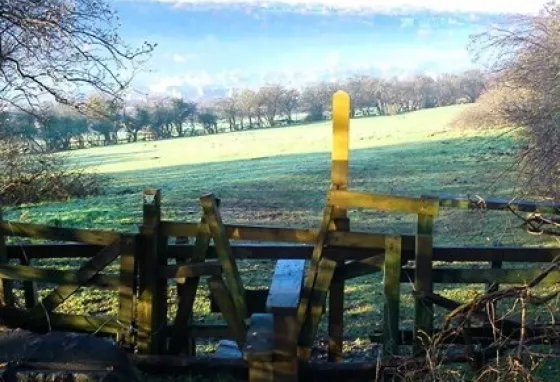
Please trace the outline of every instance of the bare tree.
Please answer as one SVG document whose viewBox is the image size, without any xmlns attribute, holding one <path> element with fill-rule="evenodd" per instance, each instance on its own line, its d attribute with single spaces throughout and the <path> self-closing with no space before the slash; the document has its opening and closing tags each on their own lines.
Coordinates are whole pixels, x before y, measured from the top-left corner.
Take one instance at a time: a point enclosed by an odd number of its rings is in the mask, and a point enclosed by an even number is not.
<svg viewBox="0 0 560 382">
<path fill-rule="evenodd" d="M 258 98 L 262 107 L 266 119 L 270 127 L 274 127 L 276 124 L 276 120 L 277 115 L 281 112 L 282 98 L 284 94 L 285 90 L 281 85 L 266 85 L 268 86 L 261 87 L 258 92 Z"/>
<path fill-rule="evenodd" d="M 478 61 L 487 64 L 499 87 L 509 89 L 507 93 L 511 97 L 509 101 L 501 103 L 501 112 L 512 125 L 522 127 L 526 135 L 527 142 L 521 156 L 522 173 L 526 176 L 527 186 L 540 193 L 558 197 L 560 193 L 560 111 L 560 5 L 554 2 L 545 5 L 538 15 L 519 15 L 510 17 L 506 24 L 493 26 L 483 33 L 473 36 L 471 47 Z"/>
<path fill-rule="evenodd" d="M 0 102 L 30 112 L 37 110 L 43 100 L 50 99 L 80 108 L 85 106 L 83 94 L 87 91 L 95 91 L 107 96 L 116 97 L 121 96 L 148 53 L 152 50 L 153 46 L 146 44 L 138 49 L 129 48 L 118 35 L 116 16 L 104 0 L 18 0 L 16 1 L 2 1 L 0 5 Z"/>
</svg>

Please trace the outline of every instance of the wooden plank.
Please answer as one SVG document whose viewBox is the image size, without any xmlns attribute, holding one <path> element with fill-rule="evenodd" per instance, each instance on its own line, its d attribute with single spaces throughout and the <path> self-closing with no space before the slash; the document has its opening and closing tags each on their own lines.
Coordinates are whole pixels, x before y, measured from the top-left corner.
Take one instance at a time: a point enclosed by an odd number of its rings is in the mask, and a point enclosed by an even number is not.
<svg viewBox="0 0 560 382">
<path fill-rule="evenodd" d="M 313 287 L 311 295 L 309 299 L 309 306 L 308 311 L 300 331 L 299 340 L 298 356 L 303 359 L 308 359 L 311 354 L 311 349 L 314 341 L 317 335 L 321 316 L 323 312 L 323 307 L 326 301 L 328 292 L 337 266 L 337 262 L 327 259 L 321 259 L 317 273 L 317 278 Z"/>
<path fill-rule="evenodd" d="M 259 313 L 263 313 L 267 312 L 266 304 L 268 297 L 269 289 L 245 289 L 245 299 L 247 303 L 247 308 L 248 314 Z M 220 311 L 212 295 L 210 295 L 210 306 L 211 312 L 218 313 Z"/>
<path fill-rule="evenodd" d="M 71 331 L 85 333 L 95 333 L 98 335 L 115 335 L 125 328 L 114 317 L 104 316 L 93 316 L 50 313 L 48 317 L 41 320 L 34 320 L 30 319 L 29 310 L 7 307 L 0 307 L 0 316 L 5 323 L 10 327 L 15 327 L 40 332 L 46 332 L 54 330 Z"/>
<path fill-rule="evenodd" d="M 122 235 L 120 249 L 120 266 L 119 270 L 120 274 L 119 297 L 119 304 L 118 319 L 126 328 L 119 339 L 125 347 L 131 348 L 136 345 L 137 338 L 136 337 L 136 294 L 137 290 L 136 273 L 136 259 L 137 241 L 138 239 L 136 235 Z"/>
<path fill-rule="evenodd" d="M 331 172 L 331 184 L 336 189 L 346 189 L 348 185 L 349 140 L 349 133 L 350 119 L 349 121 L 350 99 L 349 94 L 343 91 L 339 91 L 334 94 L 332 101 L 332 116 L 333 140 Z"/>
<path fill-rule="evenodd" d="M 229 327 L 233 337 L 238 343 L 239 347 L 243 347 L 246 339 L 246 329 L 244 321 L 244 317 L 239 316 L 238 311 L 235 306 L 232 298 L 225 283 L 221 277 L 214 276 L 208 279 L 208 285 L 211 292 L 214 296 L 223 316 Z"/>
<path fill-rule="evenodd" d="M 170 342 L 170 351 L 173 353 L 178 353 L 185 349 L 188 355 L 195 355 L 196 351 L 196 346 L 195 339 L 189 336 L 189 327 L 192 323 L 193 308 L 200 279 L 197 277 L 183 280 L 177 284 L 178 302 L 177 312 L 174 324 L 174 336 Z M 211 238 L 209 228 L 204 217 L 202 217 L 199 226 L 195 241 L 193 254 L 189 262 L 202 262 L 205 260 Z"/>
<path fill-rule="evenodd" d="M 60 305 L 75 293 L 78 289 L 86 284 L 102 270 L 117 258 L 120 252 L 120 239 L 113 243 L 102 250 L 98 255 L 87 262 L 76 272 L 77 284 L 73 284 L 61 285 L 56 288 L 41 300 L 40 304 L 34 308 L 32 314 L 42 314 L 53 311 Z"/>
<path fill-rule="evenodd" d="M 139 294 L 137 308 L 138 336 L 138 352 L 155 354 L 163 351 L 163 343 L 158 335 L 159 329 L 167 326 L 167 280 L 158 276 L 158 268 L 167 265 L 167 260 L 163 255 L 159 257 L 160 241 L 158 228 L 161 217 L 161 191 L 148 189 L 144 191 L 143 216 L 143 223 L 140 229 L 140 243 L 138 252 Z"/>
<path fill-rule="evenodd" d="M 333 209 L 333 206 L 327 206 L 324 211 L 319 233 L 317 236 L 317 241 L 314 247 L 309 267 L 308 267 L 304 281 L 304 286 L 301 295 L 297 315 L 299 324 L 302 325 L 306 318 L 309 302 L 313 289 L 318 270 L 319 264 L 323 255 L 323 249 L 326 242 L 329 226 L 331 222 Z"/>
<path fill-rule="evenodd" d="M 187 278 L 197 278 L 201 276 L 218 276 L 222 274 L 222 268 L 219 261 L 209 261 L 201 263 L 184 265 L 170 265 L 160 268 L 159 274 L 162 278 L 183 280 Z"/>
<path fill-rule="evenodd" d="M 23 281 L 24 299 L 26 309 L 31 309 L 39 303 L 39 299 L 37 290 L 37 286 L 36 282 L 30 281 Z M 26 257 L 23 253 L 20 259 L 20 265 L 27 266 L 32 266 L 31 260 Z"/>
<path fill-rule="evenodd" d="M 221 263 L 226 284 L 231 294 L 238 315 L 243 319 L 248 318 L 243 284 L 234 257 L 233 257 L 229 241 L 225 231 L 219 210 L 214 196 L 210 194 L 202 197 L 200 199 L 204 214 L 217 250 L 218 257 Z"/>
<path fill-rule="evenodd" d="M 0 272 L 0 306 L 14 306 L 15 302 L 15 297 L 13 291 L 13 282 L 9 279 L 5 277 L 4 278 Z M 6 242 L 4 233 L 0 231 L 0 266 L 9 264 L 9 259 L 6 246 Z M 4 223 L 3 222 L 3 214 L 2 209 L 0 204 L 0 224 Z"/>
<path fill-rule="evenodd" d="M 433 261 L 458 262 L 484 262 L 493 261 L 538 263 L 542 262 L 549 263 L 560 254 L 560 247 L 525 247 L 447 246 L 433 246 Z M 23 250 L 29 259 L 74 258 L 91 258 L 104 247 L 99 245 L 61 243 L 63 244 L 33 244 L 11 245 L 7 246 L 9 260 L 19 260 Z M 313 251 L 313 246 L 308 244 L 279 244 L 231 244 L 232 252 L 236 259 L 309 259 Z M 333 246 L 333 235 L 336 239 L 337 232 L 331 232 L 327 241 L 329 246 L 324 249 L 324 256 L 331 259 L 360 260 L 384 253 L 384 248 L 372 247 L 357 248 L 348 246 Z M 181 256 L 192 257 L 193 245 L 170 245 L 168 249 L 168 258 L 173 259 Z M 414 237 L 409 235 L 403 235 L 403 261 L 414 260 Z M 207 252 L 207 259 L 213 259 L 217 258 L 214 246 L 210 246 Z M 366 233 L 366 241 L 371 242 L 368 237 Z M 357 231 L 351 234 L 362 234 Z"/>
<path fill-rule="evenodd" d="M 342 267 L 336 271 L 335 278 L 342 278 L 346 280 L 367 275 L 372 273 L 381 272 L 385 259 L 385 255 L 377 255 L 361 260 L 357 260 L 347 263 Z"/>
<path fill-rule="evenodd" d="M 101 245 L 109 245 L 119 238 L 119 233 L 109 231 L 63 228 L 44 225 L 5 221 L 0 221 L 0 232 L 7 236 L 27 237 L 47 240 L 60 241 L 76 242 Z"/>
<path fill-rule="evenodd" d="M 433 269 L 433 282 L 444 284 L 486 284 L 494 282 L 501 284 L 516 284 L 520 285 L 527 284 L 535 277 L 543 272 L 539 269 L 484 269 L 476 268 L 468 269 L 443 268 L 439 269 Z M 557 270 L 550 273 L 539 285 L 545 285 L 549 286 L 557 283 L 560 279 L 560 271 Z M 415 281 L 415 269 L 402 269 L 401 282 Z"/>
<path fill-rule="evenodd" d="M 399 314 L 400 316 L 400 288 L 401 254 L 401 240 L 399 236 L 387 237 L 386 253 L 384 264 L 384 293 L 385 299 L 384 303 L 383 340 L 383 355 L 386 357 L 391 357 L 398 354 Z"/>
<path fill-rule="evenodd" d="M 76 271 L 72 270 L 64 270 L 44 268 L 38 268 L 29 266 L 15 265 L 0 265 L 0 277 L 5 279 L 25 281 L 32 281 L 56 284 L 80 285 L 81 283 Z M 95 274 L 86 282 L 82 286 L 89 286 L 101 289 L 116 290 L 119 286 L 119 277 L 114 275 L 102 274 Z"/>
<path fill-rule="evenodd" d="M 433 251 L 433 240 L 431 236 L 433 232 L 433 215 L 419 214 L 417 231 L 415 269 L 414 287 L 415 291 L 426 293 L 433 293 L 432 269 Z M 423 350 L 423 343 L 426 337 L 432 335 L 434 313 L 432 304 L 426 301 L 417 298 L 415 302 L 415 310 L 414 327 L 416 340 L 413 349 L 414 354 L 420 354 Z"/>
<path fill-rule="evenodd" d="M 463 208 L 467 209 L 474 208 L 482 208 L 490 210 L 508 210 L 513 209 L 514 211 L 525 212 L 532 212 L 554 214 L 560 214 L 560 203 L 552 201 L 537 201 L 521 199 L 487 198 L 481 197 L 470 198 L 444 195 L 427 195 L 427 197 L 433 197 L 438 198 L 441 207 L 450 208 Z"/>
<path fill-rule="evenodd" d="M 275 315 L 295 315 L 298 307 L 305 271 L 305 260 L 278 260 L 274 272 L 271 285 L 266 304 L 267 310 Z"/>
<path fill-rule="evenodd" d="M 439 211 L 439 204 L 437 200 L 397 196 L 381 194 L 376 194 L 342 190 L 330 190 L 328 196 L 328 204 L 344 209 L 353 208 L 360 208 L 377 209 L 387 211 L 432 215 L 437 215 Z"/>
<path fill-rule="evenodd" d="M 273 315 L 268 313 L 262 314 L 252 314 L 247 337 L 247 341 L 243 350 L 244 358 L 248 361 L 249 371 L 249 382 L 270 382 L 275 381 L 273 373 L 274 368 L 273 361 L 274 352 L 273 321 Z"/>
<path fill-rule="evenodd" d="M 349 144 L 350 110 L 350 98 L 349 94 L 343 91 L 339 91 L 334 94 L 332 102 L 332 110 L 333 142 L 331 164 L 331 190 L 348 190 Z M 337 278 L 331 283 L 328 302 L 329 304 L 329 313 L 328 326 L 329 336 L 328 355 L 329 361 L 338 361 L 342 359 L 343 324 L 344 292 L 344 278 Z M 349 219 L 347 219 L 347 212 L 345 208 L 339 208 L 335 206 L 333 213 L 333 231 L 349 231 Z M 339 267 L 345 264 L 342 259 L 338 264 Z"/>
<path fill-rule="evenodd" d="M 231 240 L 238 240 L 262 242 L 273 242 L 280 243 L 284 242 L 308 244 L 314 244 L 318 241 L 319 230 L 315 229 L 300 229 L 276 227 L 238 225 L 229 225 L 225 224 L 224 226 L 227 238 Z M 360 248 L 373 248 L 384 249 L 385 240 L 386 234 L 363 232 L 332 232 L 326 240 L 326 244 L 330 246 L 348 246 Z M 198 223 L 186 223 L 162 222 L 162 234 L 173 236 L 175 235 L 190 236 L 197 230 Z M 408 235 L 403 235 L 403 250 L 414 250 L 414 244 L 415 240 L 414 236 Z"/>
<path fill-rule="evenodd" d="M 79 243 L 62 243 L 58 244 L 26 244 L 8 245 L 7 248 L 8 257 L 12 260 L 19 260 L 24 252 L 28 259 L 53 259 L 76 258 L 90 258 L 95 256 L 99 251 L 103 249 L 104 245 L 95 245 Z"/>
</svg>

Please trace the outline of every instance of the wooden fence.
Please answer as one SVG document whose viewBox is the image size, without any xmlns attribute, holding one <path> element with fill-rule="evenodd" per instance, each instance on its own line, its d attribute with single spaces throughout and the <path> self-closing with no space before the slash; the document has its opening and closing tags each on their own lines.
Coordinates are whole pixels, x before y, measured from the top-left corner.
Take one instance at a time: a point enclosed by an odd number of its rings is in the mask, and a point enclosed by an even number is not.
<svg viewBox="0 0 560 382">
<path fill-rule="evenodd" d="M 480 208 L 551 214 L 560 214 L 560 204 L 519 200 L 513 201 L 424 196 L 418 198 L 355 192 L 348 189 L 348 119 L 349 97 L 340 91 L 334 98 L 333 113 L 334 139 L 331 186 L 321 224 L 318 228 L 302 229 L 224 224 L 220 214 L 220 200 L 210 194 L 200 197 L 202 215 L 198 222 L 176 222 L 163 219 L 161 212 L 162 197 L 159 190 L 144 190 L 143 219 L 136 234 L 73 229 L 5 221 L 0 218 L 0 320 L 12 325 L 40 331 L 59 329 L 113 336 L 124 346 L 142 355 L 179 355 L 196 357 L 195 341 L 200 338 L 226 338 L 234 341 L 232 354 L 242 355 L 249 366 L 251 380 L 297 380 L 299 360 L 308 360 L 323 312 L 328 312 L 329 362 L 342 359 L 344 285 L 346 280 L 383 271 L 384 310 L 383 331 L 379 336 L 386 358 L 398 354 L 400 344 L 413 344 L 416 353 L 422 352 L 420 337 L 434 332 L 434 304 L 453 310 L 459 304 L 434 293 L 434 284 L 486 284 L 495 289 L 501 284 L 521 284 L 529 282 L 539 273 L 539 269 L 523 267 L 503 269 L 502 263 L 546 263 L 560 255 L 560 248 L 532 247 L 458 247 L 433 245 L 433 223 L 441 208 Z M 352 208 L 366 208 L 417 215 L 416 235 L 397 235 L 352 231 L 346 212 Z M 119 309 L 116 317 L 57 314 L 56 309 L 82 287 L 91 287 L 119 292 Z M 277 260 L 270 289 L 257 291 L 246 289 L 239 275 L 237 261 L 242 259 Z M 226 325 L 202 325 L 192 321 L 196 292 L 202 279 L 207 279 L 214 310 L 221 312 Z M 414 282 L 415 314 L 413 331 L 401 331 L 399 316 L 401 296 L 400 287 L 403 282 Z M 33 266 L 35 259 L 57 259 L 86 258 L 80 269 L 71 271 Z M 168 322 L 168 291 L 170 278 L 176 280 L 178 309 L 175 318 Z M 57 242 L 50 244 L 6 244 L 6 237 L 26 237 Z M 26 306 L 17 306 L 14 292 L 16 280 L 21 281 Z M 37 294 L 37 283 L 56 284 L 56 288 L 40 300 Z M 459 265 L 465 262 L 486 262 L 489 268 L 468 269 Z M 560 282 L 560 271 L 550 272 L 543 284 Z M 109 274 L 104 271 L 114 261 L 119 261 L 118 274 Z M 434 262 L 454 262 L 453 268 L 433 268 Z M 231 240 L 256 243 L 232 245 Z M 145 365 L 153 365 L 154 359 L 144 358 Z M 192 365 L 191 361 L 173 361 L 177 364 Z M 180 238 L 186 244 L 175 244 L 173 238 Z M 405 266 L 414 260 L 414 267 Z M 257 339 L 250 333 L 260 333 Z"/>
</svg>

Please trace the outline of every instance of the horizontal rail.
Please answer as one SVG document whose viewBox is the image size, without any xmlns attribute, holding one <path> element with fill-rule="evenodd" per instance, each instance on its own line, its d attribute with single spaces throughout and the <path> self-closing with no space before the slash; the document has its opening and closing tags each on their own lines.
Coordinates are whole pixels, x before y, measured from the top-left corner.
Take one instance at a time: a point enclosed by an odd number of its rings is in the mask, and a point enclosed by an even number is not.
<svg viewBox="0 0 560 382">
<path fill-rule="evenodd" d="M 0 278 L 24 281 L 31 281 L 58 284 L 71 285 L 81 285 L 81 279 L 78 275 L 76 270 L 64 270 L 43 268 L 39 268 L 30 266 L 16 265 L 10 265 L 0 264 Z M 94 277 L 84 285 L 87 286 L 94 286 L 103 289 L 109 289 L 114 290 L 118 289 L 120 280 L 118 276 L 114 275 L 109 275 L 99 274 L 95 271 L 90 271 Z"/>
<path fill-rule="evenodd" d="M 116 318 L 108 316 L 95 316 L 77 315 L 54 313 L 50 312 L 47 320 L 33 321 L 29 320 L 29 311 L 23 309 L 8 307 L 0 307 L 0 315 L 3 321 L 8 325 L 41 332 L 42 331 L 58 330 L 71 331 L 86 333 L 94 333 L 109 335 L 113 335 L 128 328 L 119 323 Z"/>
<path fill-rule="evenodd" d="M 318 229 L 300 229 L 277 227 L 254 226 L 238 225 L 224 225 L 229 240 L 286 243 L 315 244 L 318 233 Z M 374 248 L 385 249 L 385 238 L 390 235 L 379 233 L 355 232 L 330 232 L 327 238 L 327 245 L 336 246 L 346 246 L 360 248 Z M 190 223 L 166 221 L 162 221 L 159 228 L 160 235 L 171 236 L 195 237 L 198 229 L 199 223 Z M 415 237 L 411 235 L 403 235 L 403 249 L 407 249 L 414 250 Z"/>
<path fill-rule="evenodd" d="M 163 267 L 160 271 L 160 276 L 165 278 L 172 279 L 181 279 L 204 276 L 220 276 L 222 272 L 222 267 L 218 261 L 203 262 L 205 263 L 182 265 L 174 265 Z"/>
<path fill-rule="evenodd" d="M 328 196 L 328 204 L 342 209 L 357 208 L 376 209 L 380 210 L 416 214 L 437 215 L 439 211 L 439 203 L 437 199 L 419 198 L 370 193 L 341 190 L 330 190 Z"/>
<path fill-rule="evenodd" d="M 434 246 L 434 261 L 449 262 L 481 262 L 492 261 L 515 262 L 551 262 L 560 252 L 560 247 L 500 247 L 470 246 L 462 247 Z M 89 258 L 94 256 L 104 247 L 95 245 L 67 243 L 63 244 L 37 244 L 7 245 L 9 259 L 18 260 L 23 253 L 28 259 L 83 258 Z M 231 246 L 234 257 L 238 259 L 309 259 L 313 250 L 313 246 L 304 244 L 232 244 Z M 324 251 L 326 257 L 334 259 L 359 260 L 385 253 L 382 248 L 358 248 L 347 246 L 328 246 Z M 168 246 L 168 258 L 192 257 L 193 245 L 173 244 Z M 403 261 L 414 260 L 413 247 L 414 238 L 405 235 L 405 239 L 411 241 L 403 251 Z M 215 246 L 210 246 L 206 258 L 216 258 Z"/>
<path fill-rule="evenodd" d="M 27 237 L 47 240 L 76 242 L 101 245 L 108 245 L 119 239 L 120 234 L 115 232 L 109 231 L 77 229 L 55 227 L 43 225 L 5 221 L 0 221 L 0 232 L 7 236 Z"/>
<path fill-rule="evenodd" d="M 433 269 L 433 282 L 445 284 L 486 284 L 490 283 L 509 284 L 527 284 L 543 272 L 539 269 L 455 269 L 441 268 L 439 269 Z M 543 286 L 552 285 L 560 282 L 560 271 L 553 271 L 544 279 L 538 284 Z M 414 269 L 402 269 L 401 282 L 405 282 L 414 281 Z"/>
<path fill-rule="evenodd" d="M 560 214 L 560 203 L 548 201 L 533 201 L 520 199 L 520 200 L 500 198 L 490 198 L 486 199 L 482 198 L 470 198 L 450 196 L 440 195 L 425 195 L 425 196 L 439 199 L 439 203 L 441 207 L 450 208 L 461 208 L 465 209 L 476 208 L 482 208 L 490 210 L 511 210 L 523 212 L 531 212 L 555 214 Z"/>
</svg>

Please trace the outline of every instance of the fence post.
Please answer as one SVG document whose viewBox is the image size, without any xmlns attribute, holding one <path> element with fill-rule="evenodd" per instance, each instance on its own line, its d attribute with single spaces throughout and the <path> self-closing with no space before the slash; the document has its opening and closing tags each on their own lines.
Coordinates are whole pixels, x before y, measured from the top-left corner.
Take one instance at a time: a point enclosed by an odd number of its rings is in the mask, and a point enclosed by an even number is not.
<svg viewBox="0 0 560 382">
<path fill-rule="evenodd" d="M 119 310 L 118 314 L 119 322 L 127 326 L 123 333 L 124 337 L 120 340 L 127 347 L 134 347 L 137 343 L 137 330 L 136 315 L 137 303 L 136 299 L 137 277 L 137 253 L 138 247 L 137 242 L 140 236 L 123 234 L 120 243 L 120 274 L 119 297 Z"/>
<path fill-rule="evenodd" d="M 333 142 L 331 172 L 331 188 L 337 190 L 346 190 L 348 186 L 349 135 L 350 99 L 349 94 L 343 91 L 337 91 L 333 97 Z M 329 361 L 340 361 L 342 357 L 343 327 L 344 295 L 344 289 L 345 283 L 344 278 L 338 277 L 332 280 L 329 292 L 329 318 L 328 322 L 329 338 L 328 357 Z M 334 208 L 333 213 L 333 222 L 334 226 L 330 229 L 337 231 L 350 231 L 350 223 L 345 209 Z M 344 261 L 338 261 L 338 267 L 344 266 Z"/>
<path fill-rule="evenodd" d="M 389 357 L 398 354 L 399 336 L 400 295 L 401 257 L 401 236 L 387 236 L 385 242 L 384 279 L 384 293 L 385 299 L 384 303 L 383 340 L 383 355 Z"/>
<path fill-rule="evenodd" d="M 0 278 L 0 305 L 9 306 L 14 306 L 15 300 L 13 292 L 13 284 L 12 280 Z M 5 235 L 4 232 L 0 231 L 0 264 L 9 264 L 9 259 L 7 251 Z M 2 206 L 0 199 L 0 222 L 3 221 Z"/>
<path fill-rule="evenodd" d="M 418 295 L 415 302 L 415 311 L 414 332 L 413 351 L 415 355 L 423 353 L 423 343 L 422 339 L 432 335 L 434 314 L 433 304 L 422 299 L 422 293 L 433 293 L 432 263 L 433 259 L 433 231 L 434 215 L 418 213 L 418 221 L 415 248 L 415 283 L 414 287 Z M 425 203 L 437 203 L 437 208 L 439 208 L 439 204 L 437 199 L 424 198 Z"/>
<path fill-rule="evenodd" d="M 161 219 L 161 190 L 146 189 L 144 193 L 143 208 L 143 223 L 140 229 L 141 241 L 140 249 L 136 252 L 140 257 L 138 261 L 139 286 L 138 309 L 138 350 L 143 353 L 157 354 L 165 351 L 164 332 L 167 322 L 167 279 L 158 277 L 159 267 L 167 265 L 167 255 L 166 251 L 167 237 L 159 236 L 159 226 Z"/>
</svg>

